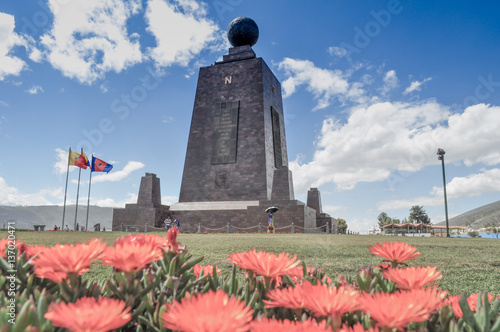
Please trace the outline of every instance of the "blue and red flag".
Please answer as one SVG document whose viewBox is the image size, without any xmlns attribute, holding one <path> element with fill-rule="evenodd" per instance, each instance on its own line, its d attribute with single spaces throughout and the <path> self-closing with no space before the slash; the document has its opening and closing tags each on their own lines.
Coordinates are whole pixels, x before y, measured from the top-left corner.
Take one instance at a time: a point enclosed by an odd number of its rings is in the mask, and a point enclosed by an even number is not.
<svg viewBox="0 0 500 332">
<path fill-rule="evenodd" d="M 107 173 L 112 170 L 113 167 L 114 166 L 104 161 L 93 156 L 92 155 L 92 159 L 91 170 L 93 172 L 107 172 Z"/>
</svg>

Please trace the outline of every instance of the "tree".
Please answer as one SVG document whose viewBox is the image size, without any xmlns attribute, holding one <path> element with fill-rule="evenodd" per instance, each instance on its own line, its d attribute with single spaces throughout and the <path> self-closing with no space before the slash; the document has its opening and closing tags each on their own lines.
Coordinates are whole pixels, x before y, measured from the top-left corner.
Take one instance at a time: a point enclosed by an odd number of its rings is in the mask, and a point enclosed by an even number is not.
<svg viewBox="0 0 500 332">
<path fill-rule="evenodd" d="M 496 226 L 496 224 L 494 223 L 488 223 L 484 225 L 485 228 L 487 233 L 490 234 L 492 233 L 495 234 L 497 239 L 498 239 L 500 231 L 500 227 Z"/>
<path fill-rule="evenodd" d="M 382 230 L 382 227 L 385 225 L 393 223 L 392 218 L 391 218 L 384 212 L 381 212 L 377 218 L 379 222 L 378 224 L 380 229 Z"/>
<path fill-rule="evenodd" d="M 416 205 L 411 207 L 410 211 L 409 220 L 410 223 L 418 223 L 431 224 L 431 221 L 425 210 L 424 211 L 423 206 L 421 206 Z"/>
<path fill-rule="evenodd" d="M 343 219 L 338 218 L 338 232 L 341 234 L 346 234 L 346 233 L 348 226 L 345 220 Z"/>
</svg>

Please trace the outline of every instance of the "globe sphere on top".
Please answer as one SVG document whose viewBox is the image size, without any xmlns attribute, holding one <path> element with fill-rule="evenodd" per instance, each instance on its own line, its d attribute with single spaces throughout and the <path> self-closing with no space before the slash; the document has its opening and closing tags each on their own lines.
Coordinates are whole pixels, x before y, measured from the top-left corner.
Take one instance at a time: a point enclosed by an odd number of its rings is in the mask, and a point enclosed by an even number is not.
<svg viewBox="0 0 500 332">
<path fill-rule="evenodd" d="M 242 16 L 235 19 L 229 24 L 227 35 L 228 35 L 228 39 L 232 46 L 235 47 L 247 45 L 251 46 L 255 45 L 258 39 L 259 35 L 259 30 L 257 24 L 251 19 L 247 17 Z"/>
</svg>

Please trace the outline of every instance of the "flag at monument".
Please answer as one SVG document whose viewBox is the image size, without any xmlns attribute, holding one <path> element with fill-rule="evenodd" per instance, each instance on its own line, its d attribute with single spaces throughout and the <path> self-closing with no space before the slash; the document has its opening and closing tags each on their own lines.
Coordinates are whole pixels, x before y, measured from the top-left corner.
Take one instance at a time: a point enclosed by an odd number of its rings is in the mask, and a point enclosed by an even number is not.
<svg viewBox="0 0 500 332">
<path fill-rule="evenodd" d="M 71 165 L 79 167 L 83 169 L 86 169 L 88 165 L 88 158 L 83 151 L 84 150 L 80 151 L 83 152 L 80 154 L 70 149 L 69 163 L 70 167 Z"/>
<path fill-rule="evenodd" d="M 113 167 L 113 165 L 112 165 L 93 156 L 92 155 L 92 159 L 91 170 L 93 172 L 105 172 L 109 173 L 109 171 L 111 171 Z"/>
</svg>

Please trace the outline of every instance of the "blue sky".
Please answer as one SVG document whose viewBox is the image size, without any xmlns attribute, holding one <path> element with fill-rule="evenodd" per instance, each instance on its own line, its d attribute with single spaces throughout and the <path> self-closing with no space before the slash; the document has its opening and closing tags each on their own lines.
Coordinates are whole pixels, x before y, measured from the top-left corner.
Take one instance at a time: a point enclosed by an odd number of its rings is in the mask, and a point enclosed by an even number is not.
<svg viewBox="0 0 500 332">
<path fill-rule="evenodd" d="M 436 155 L 437 147 L 445 149 L 447 185 L 450 217 L 500 199 L 500 38 L 499 3 L 491 1 L 303 1 L 219 0 L 215 1 L 173 0 L 51 0 L 27 1 L 4 0 L 0 4 L 0 205 L 36 205 L 59 204 L 63 203 L 68 148 L 84 151 L 115 165 L 109 174 L 93 174 L 90 204 L 121 207 L 136 201 L 141 177 L 149 171 L 161 178 L 162 204 L 176 203 L 179 192 L 199 67 L 211 65 L 227 53 L 226 28 L 238 16 L 249 16 L 259 25 L 260 37 L 253 49 L 272 69 L 282 84 L 289 160 L 297 199 L 305 201 L 308 188 L 317 186 L 322 193 L 323 210 L 335 217 L 346 219 L 351 230 L 365 232 L 377 222 L 377 216 L 383 211 L 392 217 L 404 219 L 412 205 L 423 205 L 434 223 L 444 220 L 441 164 Z M 68 203 L 75 203 L 77 168 L 71 166 Z M 83 170 L 79 204 L 86 204 L 89 172 Z"/>
</svg>

